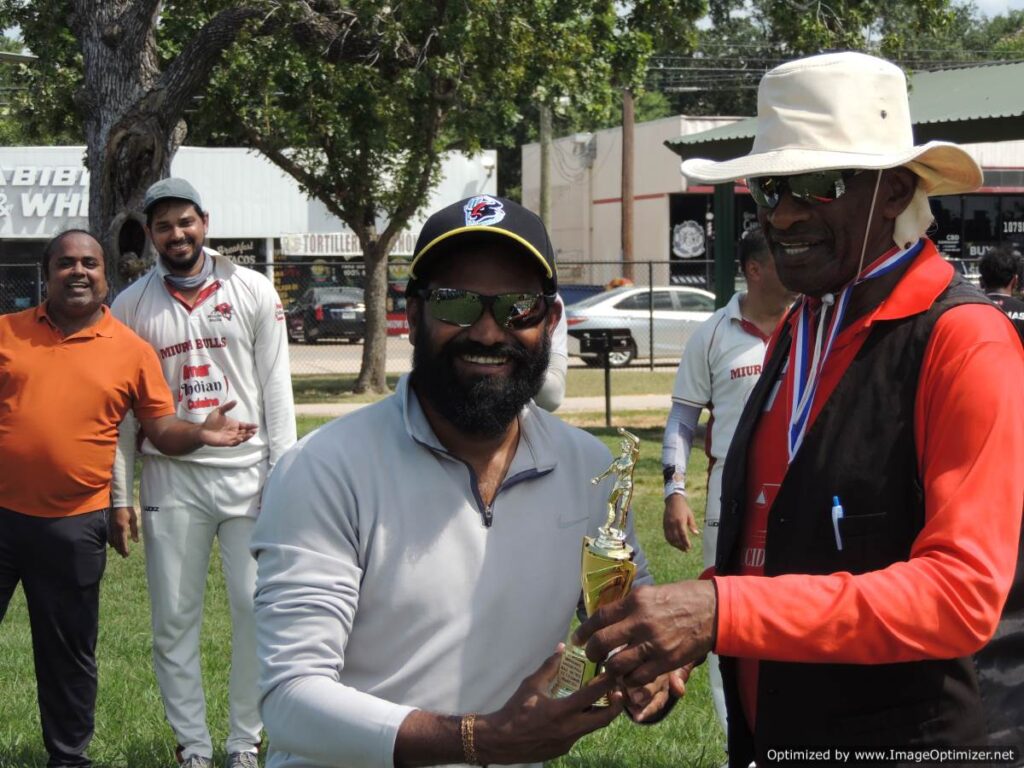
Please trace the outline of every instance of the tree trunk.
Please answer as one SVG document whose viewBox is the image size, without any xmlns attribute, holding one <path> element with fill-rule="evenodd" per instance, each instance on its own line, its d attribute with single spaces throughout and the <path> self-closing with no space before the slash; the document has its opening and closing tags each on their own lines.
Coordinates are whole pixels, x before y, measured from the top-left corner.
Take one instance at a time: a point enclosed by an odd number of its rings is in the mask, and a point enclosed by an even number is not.
<svg viewBox="0 0 1024 768">
<path fill-rule="evenodd" d="M 132 191 L 169 168 L 170 157 L 163 158 L 167 141 L 154 134 L 153 126 L 125 122 L 132 108 L 158 80 L 157 53 L 152 27 L 159 4 L 148 3 L 149 21 L 131 12 L 124 0 L 109 2 L 77 0 L 70 22 L 83 55 L 84 85 L 79 95 L 85 111 L 86 163 L 90 176 L 89 220 L 91 229 L 106 250 L 108 279 L 115 288 L 123 283 L 119 267 L 118 224 L 124 220 L 120 215 L 142 199 L 132 200 Z M 121 168 L 114 167 L 121 162 L 126 164 Z"/>
<path fill-rule="evenodd" d="M 120 287 L 138 276 L 137 270 L 122 262 L 121 230 L 128 220 L 140 215 L 145 190 L 155 182 L 170 175 L 171 161 L 184 136 L 184 126 L 168 135 L 152 119 L 133 121 L 133 115 L 122 119 L 117 127 L 105 136 L 88 135 L 87 162 L 90 172 L 90 198 L 89 217 L 91 230 L 100 238 L 108 258 L 108 276 L 113 286 Z"/>
<path fill-rule="evenodd" d="M 241 4 L 221 11 L 201 29 L 162 74 L 159 69 L 155 31 L 159 22 L 160 0 L 75 0 L 69 22 L 83 55 L 84 85 L 78 96 L 85 117 L 86 165 L 90 174 L 89 226 L 106 249 L 108 278 L 116 290 L 131 276 L 121 273 L 120 229 L 128 219 L 136 218 L 146 189 L 154 182 L 169 175 L 172 158 L 185 137 L 184 110 L 205 85 L 224 50 L 232 44 L 245 23 L 260 12 L 254 5 Z"/>
<path fill-rule="evenodd" d="M 366 337 L 364 341 L 361 368 L 354 389 L 356 393 L 372 392 L 385 393 L 389 391 L 386 378 L 387 321 L 386 311 L 388 280 L 388 253 L 391 243 L 378 238 L 375 231 L 363 242 L 363 253 L 366 276 L 364 291 L 366 326 Z"/>
</svg>

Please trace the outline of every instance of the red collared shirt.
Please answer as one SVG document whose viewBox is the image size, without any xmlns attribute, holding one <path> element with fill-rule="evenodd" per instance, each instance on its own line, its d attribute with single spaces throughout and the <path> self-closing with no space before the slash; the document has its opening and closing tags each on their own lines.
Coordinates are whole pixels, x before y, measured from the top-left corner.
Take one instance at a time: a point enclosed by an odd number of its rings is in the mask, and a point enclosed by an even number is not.
<svg viewBox="0 0 1024 768">
<path fill-rule="evenodd" d="M 716 577 L 719 602 L 717 653 L 740 658 L 739 686 L 745 714 L 753 727 L 757 682 L 757 660 L 877 664 L 964 656 L 981 648 L 994 631 L 1014 575 L 1024 496 L 1024 409 L 1019 391 L 1024 377 L 1024 353 L 1013 329 L 1001 311 L 985 305 L 963 305 L 945 312 L 936 324 L 925 353 L 916 396 L 915 439 L 925 495 L 925 525 L 913 543 L 910 559 L 870 573 L 765 577 L 757 550 L 766 546 L 767 514 L 786 469 L 786 426 L 788 422 L 793 365 L 783 374 L 780 390 L 759 422 L 749 447 L 748 514 L 742 534 L 745 565 L 739 576 Z M 825 364 L 810 416 L 813 422 L 877 321 L 906 317 L 928 309 L 949 282 L 953 271 L 929 241 L 881 305 L 840 332 Z"/>
</svg>

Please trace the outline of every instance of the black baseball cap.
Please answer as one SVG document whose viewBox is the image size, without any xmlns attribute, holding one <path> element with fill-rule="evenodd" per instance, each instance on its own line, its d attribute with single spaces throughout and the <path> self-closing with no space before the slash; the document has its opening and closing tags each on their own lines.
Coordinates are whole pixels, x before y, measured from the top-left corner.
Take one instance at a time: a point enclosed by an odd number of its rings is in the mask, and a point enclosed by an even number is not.
<svg viewBox="0 0 1024 768">
<path fill-rule="evenodd" d="M 545 226 L 537 215 L 512 200 L 484 194 L 470 197 L 450 205 L 431 215 L 424 224 L 418 237 L 409 270 L 410 278 L 407 288 L 407 294 L 417 289 L 430 264 L 440 256 L 451 252 L 468 236 L 493 236 L 516 245 L 522 253 L 535 260 L 543 273 L 543 288 L 545 293 L 554 294 L 557 289 L 557 276 L 554 251 Z"/>
</svg>

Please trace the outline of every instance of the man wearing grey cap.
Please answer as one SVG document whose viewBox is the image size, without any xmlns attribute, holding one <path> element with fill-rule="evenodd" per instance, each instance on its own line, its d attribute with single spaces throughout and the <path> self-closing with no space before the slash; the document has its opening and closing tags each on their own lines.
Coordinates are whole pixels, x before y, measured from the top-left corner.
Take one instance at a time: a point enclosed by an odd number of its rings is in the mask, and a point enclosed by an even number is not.
<svg viewBox="0 0 1024 768">
<path fill-rule="evenodd" d="M 722 484 L 720 525 L 713 579 L 641 589 L 584 624 L 576 635 L 594 659 L 620 647 L 607 668 L 633 685 L 714 651 L 720 655 L 729 719 L 729 759 L 732 766 L 839 762 L 856 747 L 876 747 L 871 764 L 928 760 L 951 764 L 994 761 L 1021 765 L 1024 738 L 1024 575 L 1018 561 L 1024 491 L 1024 409 L 1019 394 L 1024 355 L 1011 323 L 981 293 L 957 276 L 925 234 L 932 221 L 927 196 L 968 193 L 982 184 L 981 170 L 965 149 L 944 141 L 915 145 L 904 73 L 891 62 L 847 51 L 788 62 L 767 73 L 759 86 L 756 136 L 751 154 L 728 161 L 686 160 L 682 171 L 690 178 L 719 184 L 745 178 L 783 285 L 804 294 L 771 339 L 760 379 L 749 398 L 728 452 Z"/>
<path fill-rule="evenodd" d="M 583 735 L 610 722 L 625 707 L 639 720 L 656 720 L 670 702 L 664 678 L 646 690 L 612 693 L 610 708 L 589 707 L 608 687 L 598 683 L 559 700 L 547 696 L 559 662 L 555 647 L 565 636 L 580 594 L 580 541 L 604 523 L 611 481 L 589 482 L 609 465 L 609 451 L 595 438 L 564 423 L 531 402 L 546 373 L 551 335 L 560 313 L 553 250 L 540 218 L 510 200 L 480 194 L 442 209 L 428 219 L 417 241 L 407 294 L 414 368 L 388 399 L 324 426 L 288 451 L 268 483 L 252 546 L 258 561 L 256 608 L 263 714 L 270 741 L 269 767 L 532 764 L 564 753 Z M 638 582 L 650 582 L 643 551 L 637 550 Z M 627 537 L 637 547 L 631 525 Z"/>
<path fill-rule="evenodd" d="M 236 400 L 239 418 L 259 424 L 258 434 L 242 448 L 197 451 L 184 460 L 164 455 L 148 440 L 142 442 L 143 468 L 140 493 L 148 585 L 151 599 L 154 665 L 168 721 L 178 741 L 177 759 L 188 768 L 212 766 L 213 749 L 207 724 L 199 654 L 199 639 L 205 582 L 214 539 L 218 541 L 232 616 L 232 642 L 227 749 L 229 768 L 254 768 L 262 727 L 258 711 L 257 670 L 252 604 L 256 565 L 248 549 L 265 477 L 280 457 L 295 441 L 296 431 L 285 326 L 281 304 L 269 279 L 256 271 L 240 267 L 204 247 L 209 220 L 197 191 L 185 179 L 167 178 L 151 186 L 144 198 L 148 234 L 158 255 L 156 266 L 117 296 L 111 311 L 155 349 L 181 419 L 198 422 L 227 398 Z M 127 557 L 129 537 L 137 541 L 137 519 L 131 496 L 137 426 L 128 418 L 122 425 L 114 476 L 110 544 Z"/>
</svg>

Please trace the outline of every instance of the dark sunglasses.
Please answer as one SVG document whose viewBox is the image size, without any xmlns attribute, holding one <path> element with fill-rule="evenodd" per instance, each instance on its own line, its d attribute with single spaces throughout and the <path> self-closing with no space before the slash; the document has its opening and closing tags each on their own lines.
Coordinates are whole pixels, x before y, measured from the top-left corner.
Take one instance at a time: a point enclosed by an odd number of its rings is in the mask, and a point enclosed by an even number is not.
<svg viewBox="0 0 1024 768">
<path fill-rule="evenodd" d="M 432 317 L 438 320 L 464 328 L 472 326 L 482 315 L 485 308 L 489 308 L 496 323 L 505 329 L 522 329 L 535 326 L 546 317 L 552 296 L 539 293 L 506 293 L 494 295 L 487 295 L 461 289 L 447 288 L 435 288 L 421 291 L 420 295 L 425 301 Z"/>
<path fill-rule="evenodd" d="M 776 208 L 785 189 L 797 200 L 813 204 L 831 203 L 847 192 L 847 181 L 862 172 L 862 169 L 846 170 L 832 170 L 785 176 L 768 176 L 751 178 L 747 180 L 749 190 L 756 204 L 760 207 L 771 209 Z"/>
</svg>

